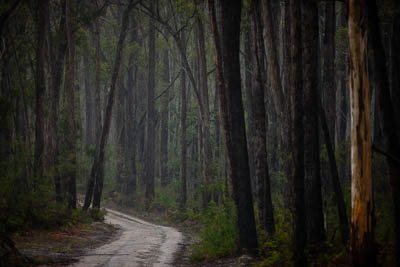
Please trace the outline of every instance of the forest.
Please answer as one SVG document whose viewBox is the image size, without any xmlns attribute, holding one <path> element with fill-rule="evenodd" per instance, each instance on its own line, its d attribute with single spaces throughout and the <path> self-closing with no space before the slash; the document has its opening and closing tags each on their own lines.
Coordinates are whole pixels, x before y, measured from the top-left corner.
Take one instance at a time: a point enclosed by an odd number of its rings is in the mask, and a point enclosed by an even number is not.
<svg viewBox="0 0 400 267">
<path fill-rule="evenodd" d="M 10 266 L 8 247 L 14 247 L 14 239 L 33 229 L 55 229 L 88 221 L 103 220 L 106 212 L 102 208 L 113 206 L 158 214 L 176 225 L 193 225 L 199 236 L 190 256 L 192 261 L 214 261 L 221 258 L 245 255 L 256 257 L 258 266 L 400 266 L 400 2 L 395 0 L 69 0 L 7 0 L 0 3 L 0 266 Z"/>
</svg>

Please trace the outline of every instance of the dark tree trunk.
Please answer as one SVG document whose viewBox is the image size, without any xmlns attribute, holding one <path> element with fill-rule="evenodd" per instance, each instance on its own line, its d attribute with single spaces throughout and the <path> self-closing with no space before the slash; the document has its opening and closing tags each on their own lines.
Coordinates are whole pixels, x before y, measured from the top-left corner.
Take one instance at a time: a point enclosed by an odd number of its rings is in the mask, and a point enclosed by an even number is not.
<svg viewBox="0 0 400 267">
<path fill-rule="evenodd" d="M 128 175 L 125 192 L 124 192 L 128 198 L 128 205 L 134 205 L 135 203 L 137 178 L 136 163 L 136 156 L 137 128 L 136 116 L 137 104 L 137 86 L 136 82 L 137 76 L 137 70 L 135 71 L 134 55 L 133 51 L 129 56 L 127 86 L 125 111 L 126 115 L 125 127 L 127 130 L 127 147 L 125 150 L 125 159 L 126 167 L 128 170 Z M 134 43 L 137 33 L 132 31 L 132 37 L 131 42 Z"/>
<path fill-rule="evenodd" d="M 102 126 L 101 125 L 102 118 L 101 117 L 101 107 L 100 90 L 101 92 L 100 85 L 100 76 L 101 66 L 100 49 L 101 51 L 100 44 L 100 27 L 99 20 L 100 19 L 96 18 L 95 23 L 94 39 L 95 43 L 95 73 L 94 96 L 94 126 L 93 124 L 96 139 L 95 141 L 97 146 L 100 140 L 101 139 L 96 137 L 100 135 Z"/>
<path fill-rule="evenodd" d="M 187 195 L 187 158 L 186 160 L 187 155 L 186 134 L 186 114 L 187 110 L 186 91 L 186 74 L 184 69 L 182 69 L 181 80 L 181 111 L 180 109 L 181 135 L 180 141 L 181 147 L 181 167 L 180 171 L 181 181 L 181 185 L 180 208 L 184 211 L 186 207 Z M 185 37 L 184 32 L 182 29 L 181 33 L 182 47 L 186 54 Z M 183 56 L 181 56 L 181 61 L 184 61 Z"/>
<path fill-rule="evenodd" d="M 60 175 L 57 168 L 57 161 L 59 145 L 58 136 L 58 119 L 60 94 L 60 90 L 62 82 L 62 78 L 64 70 L 64 64 L 67 45 L 67 40 L 65 30 L 66 23 L 65 18 L 65 0 L 62 3 L 62 14 L 60 20 L 59 32 L 58 35 L 62 41 L 58 45 L 54 56 L 55 58 L 52 62 L 51 70 L 52 72 L 52 81 L 50 95 L 51 101 L 50 105 L 49 120 L 49 124 L 48 133 L 50 137 L 49 140 L 49 149 L 48 153 L 49 167 L 53 168 L 54 182 L 56 198 L 56 202 L 60 203 L 62 201 L 61 182 Z"/>
<path fill-rule="evenodd" d="M 306 244 L 307 232 L 305 211 L 304 180 L 304 140 L 303 117 L 303 77 L 302 52 L 301 47 L 302 43 L 301 28 L 301 1 L 295 0 L 290 0 L 290 19 L 291 51 L 292 62 L 291 63 L 290 95 L 292 104 L 292 115 L 293 121 L 292 128 L 293 142 L 292 151 L 294 170 L 293 184 L 294 196 L 294 260 L 296 266 L 306 266 L 307 262 L 306 256 L 304 250 Z"/>
<path fill-rule="evenodd" d="M 220 111 L 218 97 L 218 88 L 216 80 L 216 76 L 215 78 L 215 88 L 214 103 L 214 107 L 215 135 L 215 161 L 218 165 L 222 164 L 220 156 L 221 152 L 220 139 L 220 114 L 219 116 Z M 218 171 L 217 176 L 219 179 L 221 176 L 221 170 Z"/>
<path fill-rule="evenodd" d="M 86 128 L 85 126 L 86 130 L 85 142 L 87 146 L 91 146 L 95 144 L 95 137 L 94 133 L 95 133 L 93 125 L 93 90 L 92 91 L 93 86 L 89 85 L 90 81 L 90 73 L 89 54 L 89 50 L 86 46 L 86 48 L 84 48 L 84 54 L 82 55 L 83 59 L 83 66 L 85 93 L 85 102 Z"/>
<path fill-rule="evenodd" d="M 337 100 L 340 102 L 340 111 L 338 120 L 339 124 L 337 125 L 338 131 L 338 138 L 337 138 L 339 142 L 344 142 L 346 138 L 347 117 L 348 109 L 348 85 L 346 75 L 347 77 L 347 56 L 348 50 L 347 46 L 343 46 L 342 49 L 337 48 L 340 53 L 337 54 L 337 62 L 339 75 L 340 89 L 340 99 Z M 340 14 L 339 23 L 341 30 L 347 27 L 347 7 L 345 3 L 341 3 L 341 9 Z"/>
<path fill-rule="evenodd" d="M 375 101 L 379 101 L 380 125 L 382 133 L 386 152 L 392 156 L 398 159 L 400 158 L 400 140 L 398 135 L 398 131 L 396 123 L 396 117 L 392 103 L 390 93 L 386 57 L 382 43 L 378 10 L 376 0 L 367 0 L 368 20 L 368 50 L 370 74 L 370 80 L 373 87 L 378 93 L 378 99 Z M 400 164 L 390 157 L 386 157 L 389 169 L 389 176 L 392 193 L 393 208 L 395 231 L 395 241 L 397 266 L 400 266 Z M 396 77 L 391 77 L 395 79 Z"/>
<path fill-rule="evenodd" d="M 67 58 L 65 74 L 65 87 L 67 102 L 68 129 L 67 140 L 67 148 L 69 167 L 64 176 L 67 178 L 68 188 L 68 207 L 71 209 L 76 209 L 76 140 L 75 111 L 75 101 L 74 96 L 75 90 L 75 49 L 72 19 L 72 11 L 71 0 L 66 0 L 66 24 L 67 46 Z"/>
<path fill-rule="evenodd" d="M 255 225 L 253 205 L 249 172 L 248 157 L 241 89 L 239 55 L 240 33 L 241 1 L 217 1 L 220 12 L 221 36 L 217 28 L 214 1 L 210 0 L 208 2 L 210 14 L 211 24 L 214 40 L 216 56 L 217 77 L 222 121 L 224 130 L 228 167 L 228 174 L 232 183 L 234 201 L 237 208 L 239 236 L 239 249 L 243 252 L 256 253 L 257 245 L 257 235 Z"/>
<path fill-rule="evenodd" d="M 37 2 L 36 19 L 36 36 L 37 40 L 36 53 L 36 65 L 35 82 L 36 98 L 35 113 L 36 117 L 35 128 L 35 141 L 34 164 L 34 174 L 36 179 L 41 179 L 43 175 L 43 171 L 44 163 L 43 165 L 44 153 L 44 128 L 45 124 L 44 119 L 44 109 L 45 93 L 46 89 L 45 84 L 44 58 L 45 50 L 45 40 L 46 10 L 48 10 L 48 0 L 41 1 L 39 0 L 35 2 Z"/>
<path fill-rule="evenodd" d="M 350 236 L 350 253 L 353 266 L 376 266 L 377 262 L 376 246 L 374 239 L 375 220 L 374 213 L 373 186 L 371 168 L 372 168 L 370 103 L 367 65 L 367 16 L 365 8 L 366 1 L 349 0 L 348 31 L 350 50 L 349 78 L 351 106 L 351 170 L 352 174 L 351 185 L 352 190 L 351 194 L 352 204 L 351 229 Z"/>
<path fill-rule="evenodd" d="M 170 101 L 169 89 L 166 89 L 162 98 L 161 124 L 161 130 L 160 151 L 161 155 L 160 156 L 161 180 L 161 186 L 165 186 L 169 184 L 168 168 L 168 144 L 169 126 L 168 128 L 169 120 L 169 99 Z M 169 52 L 167 48 L 163 52 L 163 81 L 166 87 L 170 82 Z"/>
<path fill-rule="evenodd" d="M 285 0 L 285 12 L 284 19 L 285 23 L 283 33 L 284 46 L 283 49 L 283 69 L 284 77 L 282 81 L 285 96 L 284 107 L 283 135 L 281 147 L 282 151 L 282 158 L 284 171 L 286 178 L 286 189 L 287 190 L 283 189 L 283 194 L 285 197 L 285 203 L 286 207 L 292 211 L 293 201 L 293 187 L 291 186 L 293 183 L 293 173 L 292 171 L 293 167 L 293 163 L 290 159 L 290 155 L 293 141 L 292 140 L 292 134 L 291 130 L 292 120 L 292 113 L 291 109 L 292 105 L 292 101 L 290 95 L 290 84 L 291 76 L 290 65 L 292 60 L 291 55 L 291 49 L 290 45 L 291 41 L 290 28 L 290 23 L 291 19 L 290 14 L 290 5 L 289 0 Z"/>
<path fill-rule="evenodd" d="M 264 77 L 265 72 L 264 65 L 264 48 L 262 36 L 262 27 L 260 14 L 259 10 L 261 6 L 259 0 L 253 0 L 252 2 L 253 20 L 255 52 L 255 84 L 252 91 L 252 99 L 254 127 L 254 138 L 253 142 L 255 167 L 255 176 L 258 183 L 258 207 L 261 227 L 267 230 L 270 235 L 274 235 L 275 229 L 273 211 L 271 196 L 270 182 L 267 157 L 266 144 L 266 121 L 267 121 L 264 103 L 264 84 L 266 84 Z"/>
<path fill-rule="evenodd" d="M 146 154 L 146 165 L 145 169 L 146 173 L 146 190 L 145 194 L 146 200 L 146 209 L 148 209 L 154 198 L 155 194 L 155 125 L 155 117 L 156 113 L 155 106 L 155 58 L 155 29 L 152 18 L 149 18 L 149 40 L 148 38 L 149 46 L 148 71 L 147 112 L 147 131 Z M 153 1 L 150 1 L 150 11 L 154 9 L 153 5 Z"/>
<path fill-rule="evenodd" d="M 196 17 L 197 35 L 198 49 L 197 53 L 199 66 L 199 83 L 198 83 L 200 91 L 202 106 L 203 107 L 201 116 L 203 139 L 203 164 L 202 168 L 203 172 L 203 184 L 204 188 L 203 195 L 203 207 L 206 208 L 211 199 L 211 190 L 209 187 L 213 175 L 212 170 L 213 155 L 212 152 L 210 130 L 210 120 L 209 101 L 209 97 L 207 79 L 207 68 L 206 55 L 204 33 L 203 23 L 202 22 L 199 13 Z"/>
<path fill-rule="evenodd" d="M 303 55 L 304 87 L 303 91 L 304 99 L 304 158 L 306 194 L 305 197 L 306 201 L 307 223 L 307 238 L 309 243 L 322 244 L 325 239 L 325 235 L 323 211 L 322 201 L 320 167 L 319 142 L 319 120 L 318 116 L 319 110 L 318 74 L 319 40 L 318 3 L 314 0 L 303 0 L 303 12 L 302 16 L 303 34 Z"/>
<path fill-rule="evenodd" d="M 280 74 L 279 60 L 279 56 L 276 43 L 277 39 L 274 28 L 273 17 L 271 6 L 272 5 L 270 0 L 262 0 L 263 10 L 263 15 L 264 29 L 266 49 L 267 53 L 268 67 L 269 76 L 271 80 L 271 84 L 276 112 L 278 115 L 278 120 L 282 121 L 284 109 L 284 98 L 283 91 Z"/>
<path fill-rule="evenodd" d="M 338 170 L 336 162 L 335 153 L 333 149 L 334 148 L 331 140 L 327 122 L 324 110 L 319 103 L 320 108 L 319 109 L 319 114 L 325 142 L 326 147 L 329 160 L 330 169 L 333 188 L 335 195 L 335 199 L 338 211 L 338 215 L 340 223 L 340 228 L 341 236 L 343 244 L 347 244 L 349 237 L 349 227 L 348 220 L 346 212 L 346 207 L 342 190 L 339 177 Z"/>
<path fill-rule="evenodd" d="M 250 177 L 253 194 L 253 196 L 257 196 L 256 195 L 255 191 L 257 187 L 254 172 L 255 168 L 254 153 L 252 153 L 254 150 L 254 145 L 252 141 L 254 138 L 253 136 L 255 132 L 254 120 L 253 115 L 253 108 L 252 101 L 253 97 L 252 88 L 253 87 L 252 83 L 253 79 L 252 74 L 253 66 L 252 39 L 251 14 L 249 14 L 249 23 L 246 24 L 245 32 L 244 49 L 244 69 L 245 67 L 244 77 L 245 81 L 244 81 L 246 96 L 246 103 L 245 101 L 247 112 L 247 140 L 249 155 L 249 163 Z M 216 95 L 218 94 L 216 91 Z"/>
<path fill-rule="evenodd" d="M 324 27 L 325 29 L 323 41 L 323 52 L 324 57 L 323 68 L 323 78 L 322 83 L 324 95 L 323 96 L 323 103 L 326 108 L 327 114 L 327 118 L 329 131 L 331 135 L 332 140 L 332 144 L 335 145 L 335 133 L 336 111 L 336 97 L 335 74 L 335 40 L 336 18 L 336 12 L 335 7 L 336 5 L 334 1 L 326 1 L 325 4 L 325 22 Z"/>
<path fill-rule="evenodd" d="M 110 127 L 112 111 L 116 86 L 116 82 L 118 77 L 122 55 L 124 42 L 129 22 L 129 15 L 133 5 L 132 1 L 130 1 L 129 5 L 124 11 L 122 21 L 121 30 L 118 42 L 117 47 L 112 76 L 111 85 L 109 93 L 102 131 L 101 132 L 100 140 L 96 146 L 95 157 L 88 182 L 83 209 L 86 210 L 89 208 L 93 195 L 93 207 L 98 209 L 100 206 L 101 196 L 103 184 L 104 166 L 104 159 L 105 147 Z"/>
<path fill-rule="evenodd" d="M 390 75 L 391 79 L 390 91 L 394 112 L 395 119 L 400 117 L 400 15 L 398 11 L 400 10 L 400 5 L 399 1 L 393 1 L 395 4 L 394 8 L 397 12 L 394 13 L 394 17 L 392 22 L 391 29 L 390 39 L 391 47 L 390 61 L 391 71 Z M 400 138 L 400 121 L 398 118 L 396 121 L 397 137 Z"/>
</svg>

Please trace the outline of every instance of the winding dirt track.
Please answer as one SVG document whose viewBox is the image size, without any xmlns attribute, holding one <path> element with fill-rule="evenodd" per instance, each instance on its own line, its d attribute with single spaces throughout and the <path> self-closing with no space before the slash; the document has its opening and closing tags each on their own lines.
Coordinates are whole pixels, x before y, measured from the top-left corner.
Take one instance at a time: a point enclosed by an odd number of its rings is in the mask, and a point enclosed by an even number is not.
<svg viewBox="0 0 400 267">
<path fill-rule="evenodd" d="M 171 266 L 174 259 L 173 255 L 179 249 L 179 245 L 182 241 L 182 234 L 173 228 L 156 225 L 116 211 L 108 209 L 108 213 L 105 219 L 106 222 L 120 226 L 122 232 L 118 239 L 110 243 L 93 250 L 89 250 L 86 255 L 81 258 L 80 261 L 71 266 L 93 267 L 94 266 L 108 266 L 112 267 L 127 266 L 138 267 L 145 266 Z"/>
</svg>

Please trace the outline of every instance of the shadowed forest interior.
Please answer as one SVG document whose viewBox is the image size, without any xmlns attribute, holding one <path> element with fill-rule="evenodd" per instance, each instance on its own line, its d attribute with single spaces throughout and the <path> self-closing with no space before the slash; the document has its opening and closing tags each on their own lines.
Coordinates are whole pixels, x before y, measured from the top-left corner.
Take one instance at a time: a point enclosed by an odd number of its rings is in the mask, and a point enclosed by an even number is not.
<svg viewBox="0 0 400 267">
<path fill-rule="evenodd" d="M 6 0 L 0 4 L 0 266 L 10 266 L 14 240 L 26 232 L 38 229 L 56 229 L 104 219 L 104 207 L 120 207 L 162 216 L 173 225 L 189 227 L 200 238 L 191 248 L 191 262 L 209 261 L 246 254 L 257 256 L 257 266 L 400 266 L 400 3 L 395 0 L 207 0 Z"/>
</svg>

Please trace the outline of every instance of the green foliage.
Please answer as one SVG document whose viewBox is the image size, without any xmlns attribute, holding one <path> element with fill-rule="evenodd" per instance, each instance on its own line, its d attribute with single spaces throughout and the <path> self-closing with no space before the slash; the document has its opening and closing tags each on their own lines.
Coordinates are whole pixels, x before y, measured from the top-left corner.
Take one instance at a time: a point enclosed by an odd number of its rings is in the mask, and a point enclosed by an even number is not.
<svg viewBox="0 0 400 267">
<path fill-rule="evenodd" d="M 232 256 L 237 252 L 238 236 L 237 222 L 236 211 L 232 202 L 226 199 L 224 206 L 217 206 L 215 203 L 211 202 L 206 212 L 202 217 L 202 222 L 203 226 L 200 233 L 201 240 L 198 244 L 194 245 L 193 252 L 190 257 L 192 261 L 209 260 L 213 260 L 221 257 Z"/>
<path fill-rule="evenodd" d="M 282 208 L 280 208 L 275 210 L 276 230 L 276 234 L 272 237 L 268 236 L 266 232 L 262 229 L 258 229 L 259 245 L 259 255 L 264 259 L 260 265 L 261 266 L 292 266 L 292 261 L 291 238 L 292 230 L 291 225 L 288 219 L 288 211 Z"/>
</svg>

